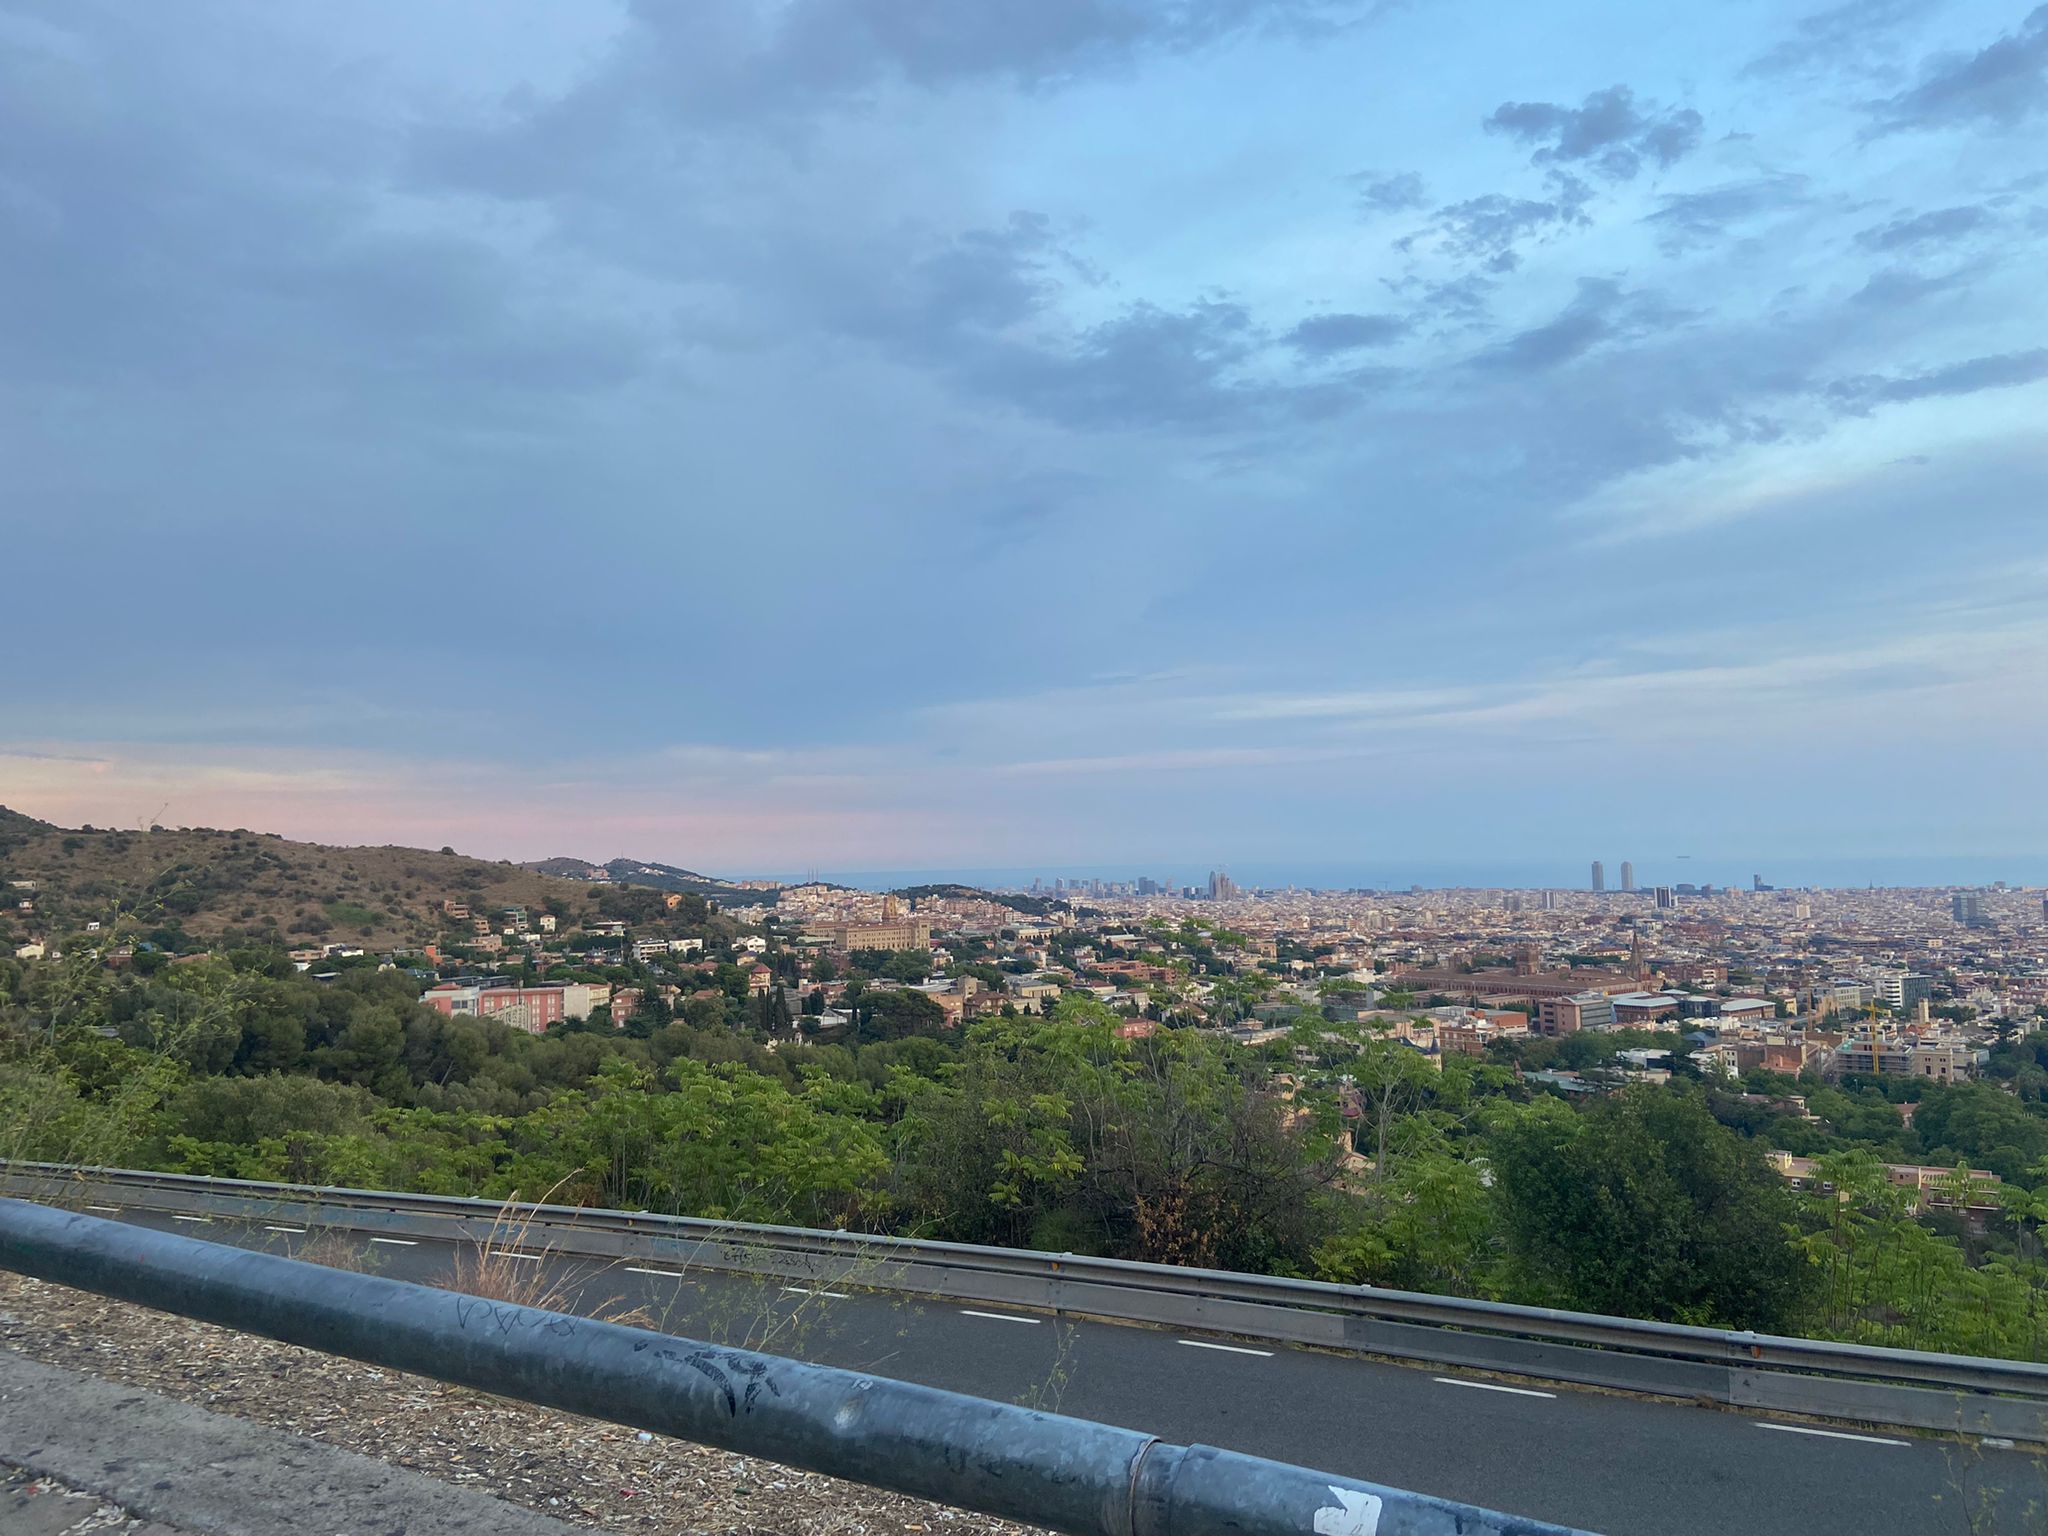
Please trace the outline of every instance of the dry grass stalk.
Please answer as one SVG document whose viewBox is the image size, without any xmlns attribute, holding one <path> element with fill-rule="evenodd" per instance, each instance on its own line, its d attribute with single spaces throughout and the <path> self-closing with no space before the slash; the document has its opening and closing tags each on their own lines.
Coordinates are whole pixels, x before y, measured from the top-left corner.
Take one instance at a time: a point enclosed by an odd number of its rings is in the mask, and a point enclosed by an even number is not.
<svg viewBox="0 0 2048 1536">
<path fill-rule="evenodd" d="M 443 1288 L 497 1302 L 551 1311 L 574 1311 L 600 1320 L 635 1326 L 654 1326 L 654 1320 L 644 1307 L 627 1307 L 622 1298 L 614 1297 L 594 1305 L 582 1296 L 589 1280 L 611 1265 L 562 1265 L 553 1242 L 532 1240 L 538 1211 L 562 1186 L 558 1183 L 533 1204 L 522 1206 L 516 1191 L 502 1203 L 486 1235 L 455 1251 L 449 1275 L 434 1282 Z"/>
</svg>

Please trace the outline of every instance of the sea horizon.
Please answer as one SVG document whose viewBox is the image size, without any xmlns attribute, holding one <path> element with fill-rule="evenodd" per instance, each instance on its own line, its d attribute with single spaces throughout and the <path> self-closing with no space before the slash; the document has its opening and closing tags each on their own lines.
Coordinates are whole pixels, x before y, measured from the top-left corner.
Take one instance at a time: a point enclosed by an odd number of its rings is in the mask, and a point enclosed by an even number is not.
<svg viewBox="0 0 2048 1536">
<path fill-rule="evenodd" d="M 1049 889 L 1055 880 L 1121 883 L 1148 877 L 1178 889 L 1206 884 L 1210 870 L 1225 872 L 1241 889 L 1368 890 L 1402 893 L 1412 890 L 1549 890 L 1591 892 L 1591 861 L 1535 860 L 1469 861 L 1391 858 L 1328 863 L 1278 861 L 1073 865 L 1040 864 L 819 871 L 786 878 L 820 880 L 860 889 L 886 890 L 918 885 L 955 883 L 989 889 L 1028 890 L 1035 879 Z M 1983 889 L 2002 883 L 2015 890 L 2048 887 L 2048 854 L 2031 853 L 2006 856 L 1902 856 L 1863 858 L 1742 858 L 1707 856 L 1632 860 L 1637 890 L 1683 885 L 1750 889 L 1755 877 L 1776 890 Z M 1620 892 L 1622 859 L 1604 860 L 1607 893 Z"/>
</svg>

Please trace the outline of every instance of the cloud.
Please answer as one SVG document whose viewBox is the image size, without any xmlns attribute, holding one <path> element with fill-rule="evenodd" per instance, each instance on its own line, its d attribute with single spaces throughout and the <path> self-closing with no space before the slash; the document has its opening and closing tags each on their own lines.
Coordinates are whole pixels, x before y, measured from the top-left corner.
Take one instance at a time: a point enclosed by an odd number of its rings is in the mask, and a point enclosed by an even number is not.
<svg viewBox="0 0 2048 1536">
<path fill-rule="evenodd" d="M 1481 326 L 1488 318 L 1491 299 L 1497 282 L 1497 278 L 1481 272 L 1471 272 L 1458 277 L 1425 285 L 1422 290 L 1420 309 L 1440 319 L 1454 322 L 1461 327 Z M 1398 292 L 1403 285 L 1394 285 Z"/>
<path fill-rule="evenodd" d="M 1359 173 L 1347 179 L 1354 185 L 1357 203 L 1361 210 L 1374 214 L 1382 214 L 1406 211 L 1423 206 L 1428 199 L 1423 179 L 1418 173 L 1408 172 L 1396 174 Z"/>
<path fill-rule="evenodd" d="M 1370 754 L 1356 748 L 1247 746 L 1243 747 L 1198 747 L 1028 760 L 1006 765 L 997 771 L 1005 774 L 1028 777 L 1110 774 L 1151 775 L 1250 768 L 1272 769 L 1308 763 L 1347 760 Z"/>
<path fill-rule="evenodd" d="M 1221 692 L 1170 680 L 1137 694 L 1122 686 L 1067 689 L 1048 695 L 974 700 L 947 708 L 943 719 L 991 745 L 984 767 L 998 775 L 1044 775 L 1293 766 L 1344 760 L 1359 751 L 1474 750 L 1492 741 L 1583 740 L 1603 752 L 1618 731 L 1640 742 L 1674 745 L 1735 729 L 1760 738 L 1798 740 L 1818 713 L 1879 718 L 1903 696 L 1970 684 L 1973 697 L 1956 711 L 1967 716 L 2048 658 L 2048 615 L 2036 597 L 2011 608 L 1927 605 L 1905 626 L 1887 605 L 1819 641 L 1808 631 L 1783 624 L 1661 630 L 1652 644 L 1620 643 L 1591 660 L 1508 663 L 1484 678 L 1461 682 L 1388 683 L 1385 667 L 1339 668 L 1322 688 L 1298 675 Z M 1017 745 L 1046 742 L 1045 750 L 1012 757 Z"/>
<path fill-rule="evenodd" d="M 1365 7 L 1340 0 L 1004 0 L 966 7 L 949 0 L 797 0 L 783 9 L 762 52 L 781 61 L 794 74 L 817 81 L 864 80 L 888 70 L 922 86 L 997 75 L 1031 86 L 1102 68 L 1121 67 L 1146 52 L 1189 52 L 1249 31 L 1269 30 L 1321 35 L 1360 15 Z M 641 15 L 676 14 L 663 4 L 641 0 Z"/>
<path fill-rule="evenodd" d="M 1509 337 L 1474 359 L 1481 368 L 1506 372 L 1542 372 L 1576 359 L 1602 343 L 1634 332 L 1648 311 L 1610 279 L 1581 279 L 1574 299 L 1552 320 Z"/>
<path fill-rule="evenodd" d="M 1298 323 L 1285 337 L 1286 343 L 1307 356 L 1323 357 L 1363 348 L 1387 345 L 1405 336 L 1412 328 L 1410 322 L 1398 315 L 1338 313 L 1310 317 Z"/>
<path fill-rule="evenodd" d="M 1828 387 L 1828 396 L 1848 410 L 1864 412 L 1877 405 L 1908 402 L 1927 398 L 1965 395 L 1987 390 L 2016 387 L 2048 379 L 2048 348 L 1977 357 L 1935 369 L 1899 376 L 1868 376 L 1842 380 Z"/>
<path fill-rule="evenodd" d="M 1699 146 L 1703 125 L 1701 114 L 1689 108 L 1638 108 L 1631 88 L 1619 84 L 1589 95 L 1578 108 L 1539 102 L 1507 102 L 1483 122 L 1488 132 L 1502 133 L 1538 147 L 1532 162 L 1581 164 L 1610 180 L 1627 180 L 1637 175 L 1645 159 L 1665 169 Z"/>
<path fill-rule="evenodd" d="M 1803 206 L 1809 201 L 1807 176 L 1791 173 L 1774 173 L 1690 193 L 1661 195 L 1657 209 L 1643 220 L 1655 230 L 1660 245 L 1669 255 L 1720 241 L 1734 226 L 1766 215 Z"/>
<path fill-rule="evenodd" d="M 1558 97 L 1520 42 L 1423 6 L 1396 38 L 1340 36 L 1316 68 L 1340 79 L 1392 68 L 1453 112 L 1452 133 L 1414 132 L 1401 94 L 1356 103 L 1302 91 L 1293 31 L 1342 20 L 1338 8 L 1133 0 L 939 8 L 925 0 L 702 0 L 682 6 L 535 7 L 487 49 L 429 8 L 350 8 L 345 24 L 234 0 L 115 12 L 43 1 L 67 39 L 30 66 L 12 31 L 0 52 L 0 425 L 16 567 L 95 570 L 90 590 L 17 582 L 15 628 L 70 636 L 66 669 L 19 668 L 0 689 L 0 719 L 39 737 L 375 748 L 406 764 L 446 751 L 445 701 L 502 695 L 502 659 L 447 612 L 532 586 L 605 595 L 605 665 L 561 637 L 522 650 L 519 688 L 605 720 L 607 754 L 642 754 L 679 718 L 707 743 L 814 745 L 817 763 L 687 763 L 705 807 L 743 802 L 755 782 L 859 772 L 868 806 L 925 800 L 1011 843 L 1124 836 L 1127 810 L 1185 836 L 1207 805 L 1095 801 L 1085 774 L 1009 773 L 999 795 L 946 768 L 1263 747 L 1260 729 L 1154 718 L 1135 690 L 1083 729 L 1055 714 L 1008 738 L 919 735 L 918 706 L 976 690 L 1027 692 L 1117 666 L 1213 668 L 1309 698 L 1514 677 L 1639 638 L 1644 616 L 1713 606 L 1733 623 L 1784 611 L 1825 637 L 1845 601 L 1908 570 L 1924 586 L 2027 546 L 2028 461 L 1952 490 L 1987 454 L 1982 416 L 2023 417 L 2041 388 L 1858 419 L 1887 393 L 1944 386 L 1909 366 L 2036 343 L 1996 338 L 2032 313 L 2026 155 L 1967 156 L 1929 135 L 1841 154 L 1865 119 L 1826 90 L 1801 91 L 1799 132 L 1690 152 L 1659 185 L 1653 168 L 1690 140 L 1672 80 L 1696 76 L 1700 104 L 1761 96 L 1727 80 L 1729 48 L 1643 54 L 1637 96 L 1476 121 L 1509 96 Z M 1669 472 L 1631 505 L 1685 511 L 1746 443 L 1782 442 L 1757 486 L 1805 485 L 1837 456 L 1813 423 L 1937 459 L 1886 503 L 1783 494 L 1766 517 L 1717 523 L 1668 563 L 1589 543 L 1569 511 L 1650 465 Z M 588 807 L 572 732 L 501 744 L 533 776 L 557 774 L 556 814 L 630 814 L 626 790 Z M 1549 625 L 1470 602 L 1446 625 L 1426 573 L 1462 569 L 1544 595 Z M 918 676 L 884 701 L 856 677 L 876 630 L 914 605 Z M 1272 133 L 1230 115 L 1247 101 L 1285 104 L 1322 196 L 1274 172 Z M 1343 792 L 1243 798 L 1317 836 Z M 1921 212 L 1985 206 L 1999 221 L 1944 246 Z M 911 811 L 869 853 L 942 852 Z M 455 772 L 432 781 L 434 803 L 459 817 L 484 800 Z M 1269 731 L 1290 752 L 1329 719 L 1304 709 Z M 683 770 L 664 762 L 630 787 L 658 809 Z M 1728 252 L 1660 273 L 1654 242 Z M 1950 273 L 1997 229 L 2004 266 Z M 759 579 L 676 583 L 675 573 L 759 570 Z M 698 665 L 676 665 L 676 625 L 700 637 Z M 574 11 L 569 47 L 530 37 Z M 798 707 L 753 679 L 803 678 Z M 488 798 L 507 825 L 530 807 L 511 792 Z M 778 787 L 763 818 L 806 803 Z M 1937 511 L 1956 539 L 1923 547 Z M 1657 292 L 1699 311 L 1672 324 Z"/>
<path fill-rule="evenodd" d="M 1947 53 L 1924 60 L 1918 85 L 1879 103 L 1874 109 L 1879 132 L 1893 132 L 1981 123 L 2012 128 L 2048 108 L 2048 3 L 2035 8 L 2014 32 L 2001 37 L 1974 53 Z"/>
<path fill-rule="evenodd" d="M 1744 69 L 1745 75 L 1766 77 L 1829 74 L 1867 75 L 1887 62 L 1898 46 L 1898 34 L 1936 10 L 1945 0 L 1849 0 L 1799 19 L 1790 36 L 1752 60 Z"/>
<path fill-rule="evenodd" d="M 1346 0 L 1011 0 L 981 7 L 944 0 L 795 0 L 778 7 L 709 0 L 686 8 L 636 5 L 628 34 L 590 78 L 555 101 L 522 104 L 497 124 L 427 135 L 418 161 L 428 189 L 481 191 L 541 209 L 568 244 L 661 290 L 688 289 L 715 323 L 692 328 L 695 345 L 720 352 L 851 338 L 982 409 L 992 403 L 1039 422 L 1097 432 L 1134 428 L 1251 432 L 1280 419 L 1326 413 L 1335 399 L 1330 381 L 1307 383 L 1249 365 L 1276 340 L 1240 302 L 1195 286 L 1198 296 L 1134 294 L 1109 317 L 1091 291 L 1116 287 L 1077 250 L 1074 231 L 1029 208 L 966 223 L 984 196 L 976 131 L 1001 91 L 1043 92 L 1076 77 L 1256 33 L 1310 33 L 1343 25 L 1369 8 Z M 1417 176 L 1368 177 L 1359 194 L 1392 209 L 1421 195 Z M 1335 332 L 1309 330 L 1280 361 L 1336 352 Z"/>
<path fill-rule="evenodd" d="M 771 6 L 752 0 L 694 0 L 687 5 L 631 0 L 628 37 L 586 86 L 535 114 L 544 144 L 618 133 L 649 108 L 673 122 L 729 130 L 741 122 L 793 122 L 859 108 L 895 88 L 932 92 L 986 84 L 1036 91 L 1128 70 L 1147 58 L 1193 53 L 1241 36 L 1272 33 L 1324 38 L 1370 13 L 1363 0 L 997 0 L 963 5 L 951 0 L 794 0 Z M 440 146 L 456 154 L 489 146 L 450 138 Z M 493 157 L 497 172 L 519 174 L 505 157 Z M 469 163 L 482 173 L 484 158 Z"/>
<path fill-rule="evenodd" d="M 830 284 L 822 282 L 806 296 L 819 318 L 846 332 L 877 340 L 906 353 L 928 358 L 951 356 L 963 337 L 995 335 L 1026 327 L 1054 305 L 1066 280 L 1096 281 L 1093 273 L 1059 238 L 1046 215 L 1018 209 L 999 225 L 966 229 L 945 238 L 917 242 L 915 249 L 885 249 L 876 260 L 848 252 Z M 792 284 L 825 277 L 805 259 L 797 260 L 783 277 Z"/>
<path fill-rule="evenodd" d="M 1266 342 L 1244 305 L 1218 298 L 1175 310 L 1140 302 L 1115 318 L 1085 329 L 1064 346 L 1006 345 L 968 352 L 958 366 L 964 378 L 978 388 L 1025 409 L 1070 426 L 1094 430 L 1131 426 L 1201 428 L 1250 424 L 1264 408 L 1285 405 L 1293 391 L 1241 380 L 1238 372 Z"/>
<path fill-rule="evenodd" d="M 1219 702 L 1214 717 L 1222 722 L 1305 720 L 1375 720 L 1398 718 L 1414 721 L 1474 706 L 1487 696 L 1480 689 L 1461 687 L 1430 689 L 1385 689 L 1317 694 L 1269 694 L 1230 697 Z"/>
<path fill-rule="evenodd" d="M 1980 230 L 1993 220 L 1987 208 L 1975 205 L 1961 205 L 1931 210 L 1898 219 L 1860 231 L 1856 237 L 1857 244 L 1867 249 L 1886 252 L 1935 244 L 1945 244 Z"/>
<path fill-rule="evenodd" d="M 1499 194 L 1487 194 L 1437 208 L 1426 230 L 1397 242 L 1397 249 L 1412 250 L 1432 233 L 1444 249 L 1457 257 L 1482 261 L 1490 272 L 1509 272 L 1520 264 L 1519 247 L 1526 242 L 1553 237 L 1562 231 L 1591 225 L 1585 210 L 1593 191 L 1584 181 L 1562 173 L 1552 173 L 1552 198 L 1531 199 Z"/>
<path fill-rule="evenodd" d="M 659 342 L 640 317 L 537 275 L 515 243 L 430 220 L 388 218 L 378 187 L 387 135 L 371 104 L 340 95 L 322 112 L 291 116 L 318 73 L 287 49 L 266 55 L 271 73 L 191 97 L 190 80 L 236 69 L 245 51 L 263 54 L 262 30 L 229 46 L 154 15 L 115 45 L 89 31 L 53 34 L 42 46 L 0 43 L 0 313 L 9 380 L 109 392 L 166 389 L 186 404 L 250 389 L 271 400 L 349 400 L 366 416 L 432 401 L 436 415 L 460 414 L 480 428 L 549 414 L 566 398 L 621 388 L 658 365 Z M 280 116 L 291 124 L 268 143 L 265 126 Z"/>
<path fill-rule="evenodd" d="M 900 267 L 870 262 L 836 285 L 825 314 L 839 329 L 874 342 L 895 355 L 935 368 L 986 397 L 1058 424 L 1095 431 L 1136 427 L 1250 431 L 1294 414 L 1325 414 L 1334 400 L 1329 383 L 1304 384 L 1250 366 L 1276 342 L 1243 303 L 1220 295 L 1177 306 L 1137 300 L 1109 319 L 1076 328 L 1062 322 L 1059 302 L 1067 279 L 1099 286 L 1102 277 L 1063 244 L 1044 215 L 1018 211 L 1002 226 L 968 231 Z M 1330 357 L 1399 339 L 1409 323 L 1393 315 L 1341 314 L 1308 318 L 1279 340 L 1302 357 Z"/>
<path fill-rule="evenodd" d="M 1926 273 L 1902 267 L 1888 267 L 1873 274 L 1851 297 L 1851 303 L 1894 312 L 1942 294 L 1966 290 L 1986 268 L 1983 264 L 1971 264 L 1948 272 Z"/>
</svg>

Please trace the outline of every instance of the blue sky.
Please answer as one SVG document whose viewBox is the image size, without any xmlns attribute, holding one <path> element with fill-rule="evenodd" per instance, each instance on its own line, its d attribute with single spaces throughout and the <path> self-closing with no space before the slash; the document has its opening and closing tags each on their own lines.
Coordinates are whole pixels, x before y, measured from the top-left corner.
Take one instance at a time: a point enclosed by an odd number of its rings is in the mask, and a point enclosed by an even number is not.
<svg viewBox="0 0 2048 1536">
<path fill-rule="evenodd" d="M 0 801 L 69 822 L 220 824 L 523 856 L 627 853 L 726 870 L 1565 856 L 1631 845 L 1819 858 L 2048 852 L 2048 299 L 2048 6 L 1901 0 L 1823 7 L 1209 0 L 781 0 L 118 4 L 0 0 L 0 550 L 12 664 L 0 678 Z"/>
</svg>

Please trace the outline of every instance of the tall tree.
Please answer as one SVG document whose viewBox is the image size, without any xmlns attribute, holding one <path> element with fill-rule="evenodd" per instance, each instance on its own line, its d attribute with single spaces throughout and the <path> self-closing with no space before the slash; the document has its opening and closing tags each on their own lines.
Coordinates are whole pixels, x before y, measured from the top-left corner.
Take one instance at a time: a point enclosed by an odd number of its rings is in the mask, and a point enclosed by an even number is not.
<svg viewBox="0 0 2048 1536">
<path fill-rule="evenodd" d="M 1637 1087 L 1579 1110 L 1550 1099 L 1497 1116 L 1486 1140 L 1509 1258 L 1511 1290 L 1531 1302 L 1644 1318 L 1765 1330 L 1788 1330 L 1800 1315 L 1811 1285 L 1805 1260 L 1790 1238 L 1797 1205 L 1759 1149 L 1718 1124 L 1696 1092 Z"/>
</svg>

